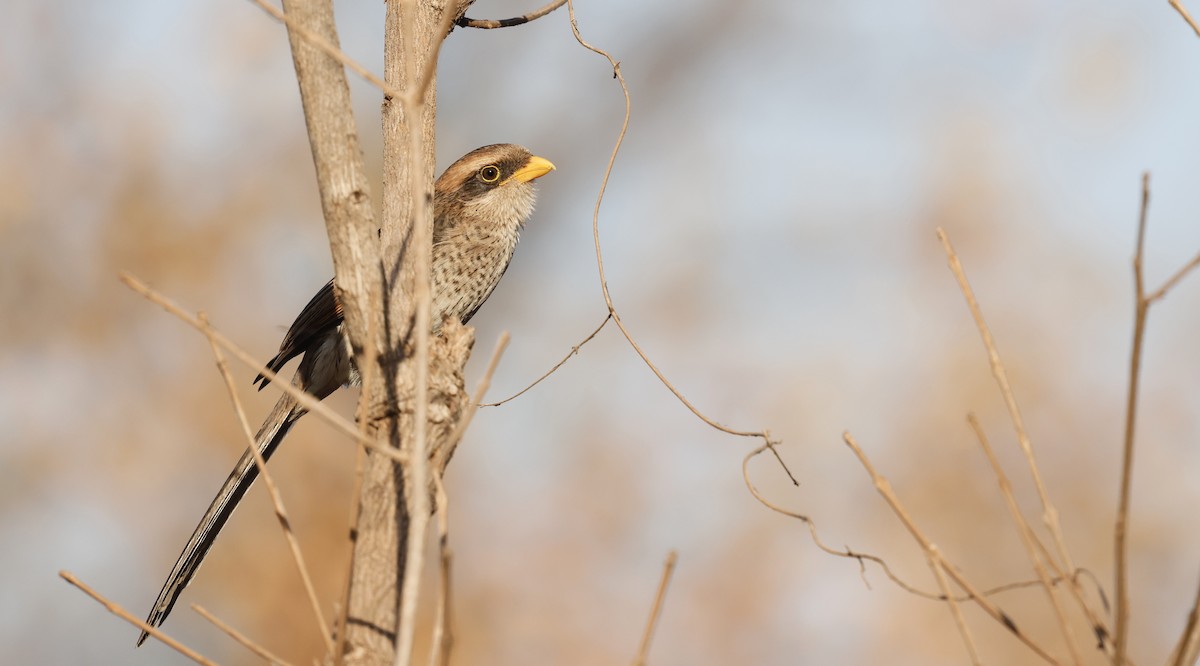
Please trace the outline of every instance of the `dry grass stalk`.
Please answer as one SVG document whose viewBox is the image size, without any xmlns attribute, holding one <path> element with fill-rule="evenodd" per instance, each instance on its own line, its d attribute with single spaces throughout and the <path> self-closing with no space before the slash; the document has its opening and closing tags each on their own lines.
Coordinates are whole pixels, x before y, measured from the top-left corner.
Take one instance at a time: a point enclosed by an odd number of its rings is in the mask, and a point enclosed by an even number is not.
<svg viewBox="0 0 1200 666">
<path fill-rule="evenodd" d="M 264 647 L 253 641 L 202 607 L 192 603 L 191 608 L 196 612 L 234 640 L 271 664 L 281 666 L 291 666 L 291 664 L 275 655 Z"/>
<path fill-rule="evenodd" d="M 60 570 L 59 574 L 63 579 L 103 605 L 110 612 L 141 630 L 149 634 L 194 662 L 203 666 L 217 666 L 217 663 L 203 656 L 174 639 L 157 628 L 153 627 L 131 614 L 121 606 L 111 601 L 78 579 L 72 573 Z"/>
<path fill-rule="evenodd" d="M 203 326 L 202 331 L 206 335 L 215 358 L 217 368 L 223 379 L 234 409 L 259 473 L 268 492 L 276 515 L 299 573 L 327 650 L 332 651 L 334 646 L 323 612 L 298 542 L 293 531 L 280 493 L 256 443 L 255 437 L 247 418 L 227 363 L 204 313 L 199 313 L 198 318 Z"/>
</svg>

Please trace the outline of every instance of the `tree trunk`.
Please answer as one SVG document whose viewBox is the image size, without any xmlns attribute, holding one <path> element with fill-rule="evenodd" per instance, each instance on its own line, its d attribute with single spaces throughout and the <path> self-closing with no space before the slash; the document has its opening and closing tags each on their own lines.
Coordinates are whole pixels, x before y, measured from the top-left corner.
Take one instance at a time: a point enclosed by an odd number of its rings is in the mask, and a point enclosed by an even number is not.
<svg viewBox="0 0 1200 666">
<path fill-rule="evenodd" d="M 335 269 L 338 297 L 345 315 L 345 327 L 364 377 L 372 381 L 363 391 L 371 403 L 366 410 L 369 434 L 411 454 L 419 447 L 421 453 L 402 466 L 382 456 L 369 453 L 365 466 L 353 557 L 344 653 L 344 664 L 407 664 L 411 657 L 413 612 L 400 619 L 401 590 L 407 569 L 410 581 L 417 578 L 420 552 L 410 552 L 409 533 L 421 536 L 429 516 L 428 477 L 424 452 L 435 451 L 453 430 L 468 403 L 462 373 L 473 342 L 473 330 L 451 322 L 429 343 L 426 408 L 419 410 L 416 328 L 418 271 L 423 265 L 427 289 L 435 146 L 435 85 L 432 79 L 425 99 L 407 101 L 386 97 L 383 106 L 384 159 L 382 225 L 376 224 L 342 64 L 313 43 L 312 35 L 338 45 L 330 0 L 283 0 L 290 19 L 289 33 Z M 390 0 L 385 23 L 385 80 L 391 90 L 407 91 L 415 86 L 441 38 L 444 0 Z M 366 348 L 376 349 L 377 372 L 365 370 Z M 405 117 L 409 105 L 420 140 L 415 141 Z M 454 13 L 460 16 L 471 2 L 459 2 Z M 418 428 L 419 412 L 426 411 L 425 428 Z"/>
</svg>

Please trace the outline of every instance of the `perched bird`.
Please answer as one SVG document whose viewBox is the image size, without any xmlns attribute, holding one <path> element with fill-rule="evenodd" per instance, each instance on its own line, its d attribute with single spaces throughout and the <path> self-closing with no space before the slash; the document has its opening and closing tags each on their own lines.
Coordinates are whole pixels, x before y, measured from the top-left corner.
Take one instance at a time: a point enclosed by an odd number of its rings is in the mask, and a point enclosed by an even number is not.
<svg viewBox="0 0 1200 666">
<path fill-rule="evenodd" d="M 494 290 L 512 258 L 520 231 L 533 211 L 535 200 L 533 181 L 555 168 L 552 163 L 515 144 L 499 144 L 480 147 L 454 162 L 435 182 L 431 286 L 433 327 L 437 329 L 445 318 L 454 317 L 467 323 Z M 321 400 L 343 385 L 357 385 L 360 380 L 348 342 L 342 332 L 343 313 L 330 280 L 306 305 L 284 336 L 278 353 L 266 366 L 276 373 L 295 356 L 303 355 L 292 383 Z M 203 516 L 165 582 L 146 621 L 150 626 L 160 626 L 198 569 L 217 535 L 259 473 L 250 449 L 243 454 Z M 261 426 L 254 443 L 264 459 L 269 458 L 298 419 L 307 411 L 285 393 Z M 261 390 L 269 381 L 260 374 L 255 380 Z M 136 643 L 140 646 L 149 634 L 143 631 Z"/>
</svg>

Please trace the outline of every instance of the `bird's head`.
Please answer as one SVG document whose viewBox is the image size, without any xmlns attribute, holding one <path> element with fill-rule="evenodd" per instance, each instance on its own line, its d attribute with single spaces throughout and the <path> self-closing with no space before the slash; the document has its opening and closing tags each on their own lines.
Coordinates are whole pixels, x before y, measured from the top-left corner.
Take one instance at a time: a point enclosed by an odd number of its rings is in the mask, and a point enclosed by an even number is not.
<svg viewBox="0 0 1200 666">
<path fill-rule="evenodd" d="M 438 216 L 475 220 L 516 230 L 526 222 L 531 214 L 535 203 L 534 180 L 555 169 L 552 163 L 515 144 L 495 144 L 479 148 L 467 154 L 448 167 L 435 183 L 435 206 Z"/>
</svg>

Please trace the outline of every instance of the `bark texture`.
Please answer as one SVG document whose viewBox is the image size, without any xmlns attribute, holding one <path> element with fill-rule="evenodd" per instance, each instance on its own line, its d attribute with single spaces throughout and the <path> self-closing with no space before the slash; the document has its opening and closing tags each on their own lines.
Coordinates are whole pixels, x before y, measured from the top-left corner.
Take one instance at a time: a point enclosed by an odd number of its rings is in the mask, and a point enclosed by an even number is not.
<svg viewBox="0 0 1200 666">
<path fill-rule="evenodd" d="M 368 344 L 378 351 L 378 372 L 363 372 L 375 379 L 363 392 L 369 396 L 368 433 L 403 450 L 412 452 L 418 411 L 415 324 L 417 272 L 430 251 L 428 233 L 419 233 L 431 224 L 435 145 L 435 82 L 430 80 L 428 93 L 411 108 L 420 141 L 412 140 L 402 100 L 386 98 L 383 105 L 384 166 L 381 225 L 374 220 L 372 200 L 358 139 L 343 65 L 315 44 L 305 31 L 338 45 L 331 0 L 283 0 L 290 19 L 289 35 L 333 258 L 339 300 L 345 313 L 345 327 L 361 369 Z M 409 549 L 407 539 L 412 505 L 422 505 L 421 525 L 428 519 L 428 494 L 418 497 L 405 492 L 413 464 L 401 465 L 372 453 L 366 461 L 360 501 L 360 514 L 354 549 L 343 662 L 347 664 L 408 663 L 408 646 L 397 661 L 398 605 Z M 391 89 L 406 91 L 416 85 L 443 34 L 442 10 L 449 4 L 459 17 L 471 2 L 450 3 L 445 0 L 389 0 L 385 26 L 385 79 Z M 425 451 L 434 453 L 453 430 L 469 402 L 462 375 L 473 341 L 473 329 L 448 321 L 436 338 L 430 340 Z M 426 469 L 417 478 L 427 479 Z"/>
</svg>

